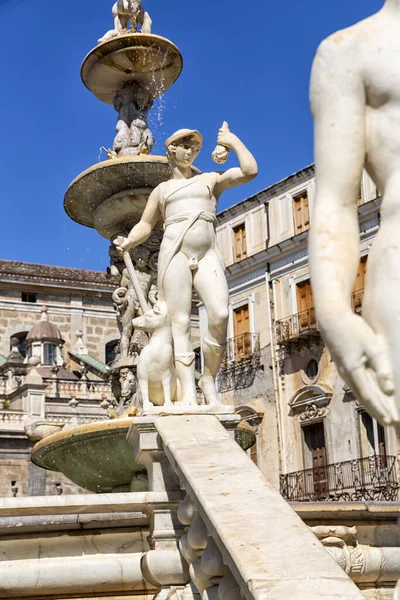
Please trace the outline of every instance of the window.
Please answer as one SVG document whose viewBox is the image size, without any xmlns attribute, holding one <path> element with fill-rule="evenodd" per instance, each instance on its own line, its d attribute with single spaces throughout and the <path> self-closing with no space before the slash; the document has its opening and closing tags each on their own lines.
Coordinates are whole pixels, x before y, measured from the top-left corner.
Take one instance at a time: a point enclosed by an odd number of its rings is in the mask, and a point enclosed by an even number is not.
<svg viewBox="0 0 400 600">
<path fill-rule="evenodd" d="M 246 304 L 233 311 L 234 327 L 234 355 L 236 360 L 245 358 L 252 354 L 251 341 L 251 336 L 249 335 L 250 331 L 249 306 L 250 305 Z"/>
<path fill-rule="evenodd" d="M 360 261 L 357 276 L 353 290 L 356 291 L 363 290 L 365 286 L 365 280 L 367 265 L 368 256 L 365 256 L 360 259 Z"/>
<path fill-rule="evenodd" d="M 297 310 L 299 314 L 298 321 L 299 332 L 310 330 L 315 328 L 316 322 L 312 289 L 310 279 L 296 285 L 297 301 Z"/>
<path fill-rule="evenodd" d="M 200 348 L 196 348 L 195 350 L 194 348 L 195 360 L 195 371 L 199 373 L 201 373 L 202 369 L 202 365 L 201 350 Z"/>
<path fill-rule="evenodd" d="M 27 351 L 25 344 L 26 339 L 27 335 L 28 332 L 21 332 L 12 336 L 12 338 L 17 338 L 18 340 L 18 347 L 19 351 L 24 358 L 26 357 Z M 11 339 L 10 341 L 10 351 L 11 349 Z"/>
<path fill-rule="evenodd" d="M 306 469 L 313 469 L 312 476 L 306 479 L 308 487 L 310 484 L 313 489 L 308 489 L 307 493 L 312 493 L 316 499 L 322 499 L 326 497 L 328 489 L 328 483 L 326 466 L 327 464 L 327 458 L 324 427 L 322 421 L 314 424 L 306 426 L 302 428 L 303 438 L 303 449 L 304 465 Z"/>
<path fill-rule="evenodd" d="M 368 256 L 363 256 L 360 261 L 358 271 L 353 290 L 352 299 L 353 310 L 356 312 L 361 312 L 364 293 L 365 281 L 367 265 Z"/>
<path fill-rule="evenodd" d="M 293 205 L 295 225 L 295 235 L 303 232 L 309 229 L 310 225 L 309 212 L 309 207 L 308 194 L 306 190 L 301 193 L 293 197 Z"/>
<path fill-rule="evenodd" d="M 110 342 L 106 345 L 105 354 L 106 364 L 110 364 L 111 363 L 115 360 L 119 344 L 119 340 L 115 340 L 111 342 Z"/>
<path fill-rule="evenodd" d="M 52 365 L 57 359 L 57 346 L 54 344 L 45 343 L 43 349 L 43 364 L 46 365 Z"/>
<path fill-rule="evenodd" d="M 297 291 L 297 298 L 298 312 L 302 312 L 310 309 L 314 307 L 313 294 L 310 280 L 306 280 L 296 285 Z"/>
<path fill-rule="evenodd" d="M 29 303 L 36 303 L 37 301 L 37 295 L 32 293 L 28 293 L 22 292 L 21 294 L 21 298 L 22 302 Z"/>
<path fill-rule="evenodd" d="M 307 362 L 304 371 L 306 375 L 309 380 L 314 382 L 317 378 L 319 369 L 318 368 L 318 362 L 314 359 L 312 359 Z"/>
<path fill-rule="evenodd" d="M 361 452 L 363 459 L 372 455 L 386 456 L 386 446 L 385 431 L 383 427 L 365 411 L 360 411 L 360 422 Z"/>
<path fill-rule="evenodd" d="M 246 231 L 245 224 L 244 223 L 234 228 L 233 227 L 234 245 L 234 262 L 238 262 L 242 260 L 247 257 Z"/>
</svg>

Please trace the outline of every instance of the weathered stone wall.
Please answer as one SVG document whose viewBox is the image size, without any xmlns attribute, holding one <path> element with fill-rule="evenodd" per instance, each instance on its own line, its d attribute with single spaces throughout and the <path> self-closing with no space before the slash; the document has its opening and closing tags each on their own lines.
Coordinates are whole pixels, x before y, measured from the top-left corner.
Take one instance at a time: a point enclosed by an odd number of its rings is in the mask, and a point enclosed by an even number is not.
<svg viewBox="0 0 400 600">
<path fill-rule="evenodd" d="M 81 329 L 84 333 L 84 340 L 91 355 L 101 361 L 105 362 L 105 347 L 108 342 L 118 339 L 119 335 L 111 299 L 107 299 L 108 305 L 97 307 L 91 304 L 88 305 L 85 298 L 81 298 L 78 304 L 76 299 L 60 296 L 60 301 L 54 304 L 42 293 L 42 300 L 34 304 L 23 303 L 20 299 L 16 299 L 6 307 L 0 300 L 0 354 L 7 356 L 10 350 L 10 340 L 13 335 L 23 332 L 27 332 L 40 320 L 40 308 L 45 304 L 48 308 L 49 321 L 56 325 L 59 329 L 65 342 L 64 349 L 64 358 L 68 361 L 68 351 L 73 350 L 76 339 L 76 332 Z M 4 299 L 6 292 L 0 290 Z"/>
</svg>

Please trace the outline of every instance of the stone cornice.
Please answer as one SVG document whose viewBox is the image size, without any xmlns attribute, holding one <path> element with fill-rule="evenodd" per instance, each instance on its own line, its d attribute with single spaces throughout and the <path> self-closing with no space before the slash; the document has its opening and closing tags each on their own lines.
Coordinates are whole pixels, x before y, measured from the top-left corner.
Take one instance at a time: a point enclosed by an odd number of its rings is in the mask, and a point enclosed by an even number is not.
<svg viewBox="0 0 400 600">
<path fill-rule="evenodd" d="M 0 260 L 0 281 L 15 282 L 25 282 L 55 285 L 60 286 L 66 284 L 69 286 L 91 288 L 102 288 L 107 291 L 112 290 L 114 286 L 108 280 L 105 273 L 96 271 L 84 270 L 73 268 L 58 267 L 49 265 L 34 264 L 17 261 Z"/>
<path fill-rule="evenodd" d="M 252 196 L 220 212 L 217 216 L 219 226 L 231 220 L 232 218 L 250 210 L 263 203 L 267 203 L 271 199 L 309 180 L 314 177 L 314 165 L 312 164 L 274 184 L 264 189 Z"/>
</svg>

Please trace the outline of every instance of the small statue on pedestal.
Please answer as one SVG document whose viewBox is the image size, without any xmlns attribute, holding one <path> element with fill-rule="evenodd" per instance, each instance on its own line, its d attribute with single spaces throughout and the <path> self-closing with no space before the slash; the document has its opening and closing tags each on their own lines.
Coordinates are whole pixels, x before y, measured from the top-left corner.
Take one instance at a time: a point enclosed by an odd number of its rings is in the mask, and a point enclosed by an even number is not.
<svg viewBox="0 0 400 600">
<path fill-rule="evenodd" d="M 112 12 L 114 19 L 114 29 L 107 32 L 103 37 L 98 40 L 101 43 L 119 35 L 130 32 L 132 33 L 136 33 L 140 24 L 142 33 L 150 34 L 151 32 L 152 21 L 147 11 L 145 11 L 141 5 L 142 0 L 119 0 L 113 5 Z M 130 30 L 127 29 L 130 24 Z"/>
</svg>

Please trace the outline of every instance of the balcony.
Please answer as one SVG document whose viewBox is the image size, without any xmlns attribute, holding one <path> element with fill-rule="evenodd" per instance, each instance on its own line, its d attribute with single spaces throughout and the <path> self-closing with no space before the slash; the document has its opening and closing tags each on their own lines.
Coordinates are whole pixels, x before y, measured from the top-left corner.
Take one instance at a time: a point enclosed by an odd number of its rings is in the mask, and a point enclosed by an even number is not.
<svg viewBox="0 0 400 600">
<path fill-rule="evenodd" d="M 250 361 L 259 360 L 260 358 L 260 334 L 247 332 L 243 334 L 227 340 L 227 349 L 224 363 L 226 366 L 231 365 L 235 365 Z"/>
<path fill-rule="evenodd" d="M 398 497 L 399 483 L 398 484 L 396 457 L 390 456 L 375 456 L 313 468 L 280 476 L 280 490 L 283 497 L 290 502 L 337 501 L 396 501 Z"/>
<path fill-rule="evenodd" d="M 226 392 L 235 389 L 242 389 L 250 387 L 253 384 L 256 374 L 261 362 L 260 339 L 260 334 L 248 332 L 227 340 L 227 348 L 226 355 L 218 376 L 219 388 L 221 392 Z"/>
<path fill-rule="evenodd" d="M 276 338 L 278 344 L 284 344 L 304 338 L 317 335 L 319 330 L 314 308 L 312 308 L 278 321 L 276 321 Z M 355 291 L 352 295 L 352 306 L 355 313 L 360 314 L 361 312 L 364 293 L 364 288 Z"/>
<path fill-rule="evenodd" d="M 284 344 L 291 341 L 295 341 L 301 338 L 318 335 L 318 326 L 315 314 L 315 309 L 312 308 L 276 322 L 276 336 L 278 344 Z"/>
</svg>

